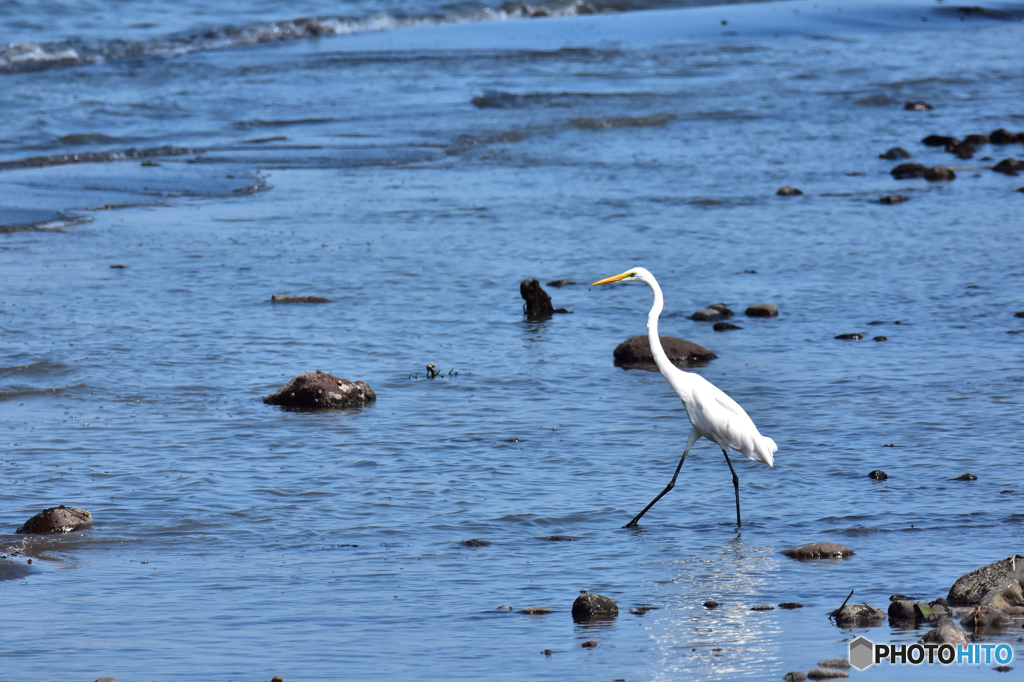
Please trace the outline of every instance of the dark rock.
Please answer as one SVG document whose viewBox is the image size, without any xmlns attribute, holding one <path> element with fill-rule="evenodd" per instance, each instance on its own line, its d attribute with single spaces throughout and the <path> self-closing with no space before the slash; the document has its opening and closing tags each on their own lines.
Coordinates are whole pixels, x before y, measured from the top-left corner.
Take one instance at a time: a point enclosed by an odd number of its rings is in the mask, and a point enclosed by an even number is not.
<svg viewBox="0 0 1024 682">
<path fill-rule="evenodd" d="M 966 143 L 977 146 L 983 145 L 989 143 L 989 136 L 982 134 L 970 134 L 965 137 L 963 141 Z"/>
<path fill-rule="evenodd" d="M 830 679 L 845 679 L 849 678 L 849 674 L 844 671 L 831 668 L 814 668 L 807 673 L 808 678 L 813 680 Z"/>
<path fill-rule="evenodd" d="M 929 606 L 933 607 L 940 606 L 947 607 L 948 603 L 946 599 L 941 597 L 936 599 L 931 602 L 929 602 Z"/>
<path fill-rule="evenodd" d="M 818 542 L 783 551 L 782 554 L 795 559 L 802 560 L 840 558 L 851 556 L 855 553 L 848 548 L 837 543 L 825 542 Z"/>
<path fill-rule="evenodd" d="M 904 110 L 917 111 L 921 111 L 932 110 L 935 108 L 928 103 L 923 101 L 909 101 L 904 104 Z"/>
<path fill-rule="evenodd" d="M 763 303 L 750 306 L 745 310 L 745 314 L 750 317 L 774 317 L 778 315 L 778 309 L 772 303 Z"/>
<path fill-rule="evenodd" d="M 904 600 L 891 601 L 888 610 L 888 617 L 893 620 L 900 621 L 909 621 L 913 622 L 917 620 L 913 602 Z"/>
<path fill-rule="evenodd" d="M 91 513 L 85 509 L 61 506 L 48 508 L 30 518 L 24 525 L 18 528 L 16 532 L 20 534 L 35 534 L 68 533 L 93 525 L 93 521 Z"/>
<path fill-rule="evenodd" d="M 718 602 L 713 600 L 708 600 L 703 603 L 703 606 L 708 609 L 713 609 L 718 607 Z"/>
<path fill-rule="evenodd" d="M 578 595 L 572 606 L 572 615 L 574 622 L 584 622 L 596 620 L 607 620 L 617 617 L 619 610 L 616 602 L 607 596 L 591 593 Z"/>
<path fill-rule="evenodd" d="M 971 144 L 965 141 L 957 144 L 947 150 L 961 159 L 968 159 L 973 158 L 976 148 Z"/>
<path fill-rule="evenodd" d="M 662 347 L 670 361 L 676 366 L 685 367 L 699 366 L 707 363 L 717 357 L 714 353 L 697 344 L 678 337 L 662 336 L 660 340 Z M 655 364 L 650 348 L 648 335 L 638 335 L 628 339 L 617 346 L 613 353 L 615 364 L 621 366 L 651 366 Z"/>
<path fill-rule="evenodd" d="M 753 611 L 767 611 L 774 610 L 775 607 L 771 605 L 758 605 L 760 606 L 755 606 L 750 609 Z"/>
<path fill-rule="evenodd" d="M 577 539 L 569 536 L 559 535 L 552 535 L 550 536 L 539 536 L 535 538 L 539 540 L 561 542 L 571 542 Z"/>
<path fill-rule="evenodd" d="M 846 340 L 862 340 L 862 335 L 858 333 L 844 333 L 834 337 L 835 339 Z"/>
<path fill-rule="evenodd" d="M 1018 578 L 1009 581 L 1009 584 L 1004 587 L 998 586 L 987 593 L 982 598 L 980 603 L 984 606 L 990 606 L 1008 612 L 1012 609 L 1017 609 L 1024 605 L 1024 595 Z"/>
<path fill-rule="evenodd" d="M 989 143 L 997 145 L 1013 144 L 1018 142 L 1018 136 L 1002 128 L 989 133 Z"/>
<path fill-rule="evenodd" d="M 924 177 L 928 182 L 945 181 L 950 181 L 956 178 L 954 171 L 944 166 L 939 165 L 926 169 L 924 172 Z"/>
<path fill-rule="evenodd" d="M 885 471 L 879 470 L 872 470 L 868 475 L 870 479 L 877 480 L 887 480 L 888 476 Z"/>
<path fill-rule="evenodd" d="M 935 623 L 952 618 L 952 612 L 946 607 L 941 605 L 927 606 L 920 603 L 915 603 L 915 612 L 917 621 L 923 621 Z"/>
<path fill-rule="evenodd" d="M 849 669 L 851 666 L 850 662 L 844 658 L 831 658 L 833 659 L 828 659 L 818 662 L 818 666 L 823 668 L 842 669 Z"/>
<path fill-rule="evenodd" d="M 779 607 L 783 609 L 790 610 L 804 607 L 802 603 L 792 602 L 784 602 L 779 604 Z"/>
<path fill-rule="evenodd" d="M 1019 311 L 1014 313 L 1014 317 L 1020 318 L 1024 318 L 1024 311 Z"/>
<path fill-rule="evenodd" d="M 645 615 L 649 611 L 658 607 L 640 607 L 636 608 L 630 608 L 629 611 L 630 613 L 641 617 Z"/>
<path fill-rule="evenodd" d="M 776 193 L 777 195 L 782 196 L 788 196 L 801 195 L 804 193 L 802 191 L 794 187 L 786 185 L 780 188 Z"/>
<path fill-rule="evenodd" d="M 890 602 L 901 601 L 901 600 L 906 601 L 913 601 L 913 598 L 907 595 L 902 594 L 898 593 L 890 596 Z"/>
<path fill-rule="evenodd" d="M 932 146 L 943 147 L 948 149 L 959 143 L 960 141 L 953 137 L 949 136 L 933 135 L 929 135 L 920 141 L 927 146 Z"/>
<path fill-rule="evenodd" d="M 327 298 L 315 296 L 297 296 L 280 294 L 282 295 L 273 295 L 270 301 L 273 303 L 324 303 L 331 302 L 331 300 Z"/>
<path fill-rule="evenodd" d="M 957 579 L 951 588 L 946 600 L 948 606 L 971 606 L 983 604 L 986 597 L 995 591 L 1002 592 L 1007 588 L 1015 584 L 1018 590 L 1021 586 L 1021 578 L 1024 578 L 1024 556 L 1016 555 L 977 569 Z M 1021 566 L 1016 565 L 1021 562 Z"/>
<path fill-rule="evenodd" d="M 832 616 L 835 620 L 837 626 L 845 628 L 866 627 L 881 625 L 886 618 L 886 614 L 881 610 L 862 603 L 863 604 L 849 604 L 833 612 Z"/>
<path fill-rule="evenodd" d="M 903 179 L 923 177 L 925 172 L 925 165 L 918 163 L 905 163 L 897 166 L 890 171 L 891 175 L 897 179 Z"/>
<path fill-rule="evenodd" d="M 880 342 L 886 341 L 888 340 L 886 336 L 877 336 L 872 339 L 873 341 Z"/>
<path fill-rule="evenodd" d="M 725 304 L 721 303 L 711 305 L 704 309 L 698 310 L 690 316 L 690 319 L 697 321 L 714 321 L 727 319 L 731 318 L 734 314 Z"/>
<path fill-rule="evenodd" d="M 1024 170 L 1024 162 L 1014 158 L 1005 158 L 993 166 L 992 170 L 1009 175 L 1014 176 L 1019 175 L 1019 171 Z"/>
<path fill-rule="evenodd" d="M 496 609 L 498 610 L 506 612 L 511 612 L 514 610 L 512 606 L 502 605 L 501 605 Z"/>
<path fill-rule="evenodd" d="M 100 677 L 102 678 L 98 678 L 95 682 L 117 682 L 116 678 L 110 677 Z"/>
<path fill-rule="evenodd" d="M 935 628 L 926 633 L 919 641 L 923 643 L 950 644 L 955 646 L 961 644 L 968 644 L 968 638 L 961 628 L 951 621 L 947 620 L 942 622 Z"/>
<path fill-rule="evenodd" d="M 966 628 L 974 630 L 997 630 L 1011 625 L 1013 621 L 1009 615 L 997 608 L 989 606 L 976 606 L 973 610 L 961 619 L 960 623 Z"/>
<path fill-rule="evenodd" d="M 524 302 L 523 308 L 524 314 L 529 320 L 543 320 L 549 318 L 554 314 L 570 313 L 565 308 L 553 309 L 550 296 L 544 291 L 537 279 L 532 280 L 523 280 L 520 285 L 520 292 Z"/>
<path fill-rule="evenodd" d="M 805 674 L 801 671 L 793 671 L 786 673 L 783 677 L 784 682 L 804 682 L 807 678 Z"/>
<path fill-rule="evenodd" d="M 977 480 L 977 476 L 969 472 L 963 474 L 958 477 L 950 479 L 948 480 L 961 481 L 972 481 Z"/>
<path fill-rule="evenodd" d="M 1000 672 L 1008 672 L 1012 670 L 1012 666 L 1005 665 L 1002 665 L 995 667 L 994 670 Z"/>
<path fill-rule="evenodd" d="M 286 385 L 275 393 L 262 399 L 265 404 L 294 408 L 315 409 L 333 409 L 362 406 L 374 401 L 376 397 L 372 389 L 363 381 L 354 382 L 319 371 L 307 372 L 294 378 Z"/>
<path fill-rule="evenodd" d="M 887 195 L 879 199 L 879 202 L 886 205 L 892 205 L 904 202 L 909 200 L 909 197 L 901 195 L 895 194 L 893 195 Z"/>
<path fill-rule="evenodd" d="M 565 286 L 574 285 L 578 284 L 576 282 L 566 279 L 561 279 L 548 282 L 547 285 L 548 286 L 559 288 Z"/>
<path fill-rule="evenodd" d="M 520 612 L 524 614 L 531 615 L 544 615 L 552 613 L 552 610 L 544 607 L 529 607 L 521 610 Z"/>
<path fill-rule="evenodd" d="M 891 160 L 896 160 L 902 158 L 910 158 L 910 154 L 904 149 L 900 147 L 894 147 L 879 155 L 880 158 Z"/>
<path fill-rule="evenodd" d="M 468 540 L 460 541 L 460 545 L 473 548 L 480 547 L 484 547 L 488 546 L 492 543 L 484 540 L 476 539 L 472 539 Z"/>
<path fill-rule="evenodd" d="M 731 323 L 725 322 L 716 322 L 713 326 L 713 330 L 719 332 L 731 330 L 738 330 L 743 328 L 737 325 Z"/>
<path fill-rule="evenodd" d="M 594 648 L 597 646 L 597 642 L 593 640 L 587 640 L 589 641 L 584 641 L 581 645 L 582 648 Z"/>
<path fill-rule="evenodd" d="M 119 264 L 115 264 L 108 266 L 112 269 L 127 269 L 128 267 L 127 265 Z"/>
</svg>

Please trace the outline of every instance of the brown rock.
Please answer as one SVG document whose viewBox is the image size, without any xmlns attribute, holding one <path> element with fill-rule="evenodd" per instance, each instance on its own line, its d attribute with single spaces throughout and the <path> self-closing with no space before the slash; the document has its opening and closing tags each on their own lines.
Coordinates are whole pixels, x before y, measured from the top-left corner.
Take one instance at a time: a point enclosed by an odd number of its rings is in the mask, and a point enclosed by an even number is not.
<svg viewBox="0 0 1024 682">
<path fill-rule="evenodd" d="M 896 160 L 902 158 L 910 158 L 910 154 L 904 149 L 900 147 L 894 147 L 879 155 L 880 158 L 891 160 Z"/>
<path fill-rule="evenodd" d="M 91 513 L 85 509 L 61 506 L 48 508 L 30 518 L 23 526 L 18 528 L 16 532 L 20 534 L 36 534 L 67 533 L 91 526 L 93 522 Z"/>
<path fill-rule="evenodd" d="M 804 682 L 808 677 L 801 671 L 790 671 L 783 676 L 783 680 L 786 682 Z"/>
<path fill-rule="evenodd" d="M 662 347 L 669 359 L 675 366 L 688 367 L 704 365 L 717 357 L 714 353 L 697 344 L 681 338 L 668 336 L 662 336 L 660 340 Z M 650 349 L 649 339 L 647 335 L 638 335 L 628 339 L 617 346 L 613 353 L 615 364 L 621 366 L 654 366 L 655 362 Z"/>
<path fill-rule="evenodd" d="M 745 310 L 745 314 L 750 317 L 774 317 L 778 315 L 778 311 L 777 307 L 770 303 L 763 303 L 750 306 Z"/>
<path fill-rule="evenodd" d="M 925 165 L 918 163 L 905 163 L 897 166 L 890 171 L 891 175 L 897 179 L 902 179 L 923 177 L 925 172 Z"/>
<path fill-rule="evenodd" d="M 1019 171 L 1024 170 L 1024 162 L 1014 158 L 1005 158 L 999 162 L 992 168 L 994 171 L 1013 176 L 1019 175 Z"/>
<path fill-rule="evenodd" d="M 934 135 L 929 135 L 920 141 L 927 146 L 935 146 L 944 147 L 948 149 L 961 142 L 955 138 L 950 136 Z"/>
<path fill-rule="evenodd" d="M 794 187 L 786 185 L 780 188 L 776 193 L 777 195 L 782 196 L 790 196 L 801 195 L 804 193 L 802 191 Z"/>
<path fill-rule="evenodd" d="M 881 625 L 886 618 L 886 614 L 881 610 L 863 603 L 861 604 L 849 604 L 833 612 L 832 616 L 835 620 L 837 626 L 845 628 L 866 627 Z"/>
<path fill-rule="evenodd" d="M 331 300 L 327 298 L 315 296 L 297 296 L 281 294 L 282 295 L 273 295 L 271 299 L 270 299 L 272 303 L 324 303 L 331 302 Z"/>
<path fill-rule="evenodd" d="M 550 297 L 543 289 L 537 279 L 523 280 L 520 285 L 520 294 L 524 300 L 523 311 L 528 320 L 544 320 L 555 314 L 562 314 L 571 312 L 563 308 L 554 309 Z"/>
<path fill-rule="evenodd" d="M 743 328 L 737 325 L 727 322 L 716 322 L 713 326 L 713 330 L 717 332 L 721 332 L 731 330 L 739 330 Z"/>
<path fill-rule="evenodd" d="M 904 110 L 917 111 L 921 111 L 932 110 L 935 108 L 928 103 L 923 101 L 907 101 L 904 106 Z"/>
<path fill-rule="evenodd" d="M 711 305 L 704 309 L 698 310 L 690 316 L 690 319 L 697 321 L 714 321 L 727 319 L 731 318 L 734 314 L 724 303 L 717 303 Z"/>
<path fill-rule="evenodd" d="M 835 339 L 846 340 L 862 340 L 862 335 L 858 333 L 843 333 L 845 334 L 840 334 L 834 337 Z"/>
<path fill-rule="evenodd" d="M 318 409 L 333 409 L 362 406 L 374 401 L 376 397 L 372 389 L 365 383 L 361 381 L 354 382 L 319 371 L 307 372 L 294 378 L 286 385 L 275 393 L 263 398 L 265 404 L 295 408 Z"/>
<path fill-rule="evenodd" d="M 951 644 L 955 645 L 968 643 L 968 638 L 961 628 L 951 621 L 947 621 L 942 622 L 935 628 L 926 633 L 919 641 L 923 643 Z"/>
<path fill-rule="evenodd" d="M 989 143 L 998 145 L 1013 144 L 1018 142 L 1018 136 L 1002 128 L 997 130 L 996 130 L 989 134 Z"/>
<path fill-rule="evenodd" d="M 806 560 L 823 559 L 842 558 L 854 555 L 853 551 L 846 547 L 836 543 L 826 542 L 819 542 L 810 544 L 787 550 L 781 552 L 785 555 L 798 560 Z"/>
<path fill-rule="evenodd" d="M 879 203 L 887 205 L 892 205 L 904 202 L 909 200 L 909 197 L 901 195 L 895 194 L 885 196 L 879 199 Z"/>
<path fill-rule="evenodd" d="M 574 622 L 587 622 L 597 620 L 609 620 L 617 617 L 619 610 L 616 602 L 607 596 L 591 593 L 585 593 L 578 596 L 575 600 L 572 607 L 572 615 Z"/>
<path fill-rule="evenodd" d="M 924 172 L 924 177 L 928 182 L 945 181 L 950 181 L 956 178 L 955 174 L 952 170 L 944 166 L 939 165 L 926 169 Z"/>
<path fill-rule="evenodd" d="M 597 646 L 597 642 L 593 640 L 587 640 L 589 641 L 584 641 L 581 645 L 582 648 L 594 648 Z"/>
<path fill-rule="evenodd" d="M 521 613 L 529 615 L 544 615 L 552 613 L 552 610 L 547 608 L 541 607 L 529 607 L 521 610 Z"/>
<path fill-rule="evenodd" d="M 982 134 L 969 134 L 964 138 L 964 142 L 973 145 L 978 146 L 990 143 L 989 142 L 989 136 Z"/>
<path fill-rule="evenodd" d="M 962 618 L 960 622 L 964 627 L 974 630 L 997 630 L 1011 625 L 1013 621 L 1011 617 L 999 609 L 989 606 L 976 606 L 972 611 Z"/>
</svg>

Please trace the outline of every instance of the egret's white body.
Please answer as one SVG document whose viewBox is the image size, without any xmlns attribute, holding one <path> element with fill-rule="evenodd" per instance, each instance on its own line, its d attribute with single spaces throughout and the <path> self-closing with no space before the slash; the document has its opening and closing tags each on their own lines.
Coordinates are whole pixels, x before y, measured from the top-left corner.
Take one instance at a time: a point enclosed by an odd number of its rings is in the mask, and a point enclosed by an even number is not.
<svg viewBox="0 0 1024 682">
<path fill-rule="evenodd" d="M 654 303 L 648 316 L 648 336 L 653 357 L 658 368 L 681 399 L 692 427 L 681 459 L 670 484 L 639 514 L 626 526 L 635 526 L 640 518 L 665 494 L 673 488 L 683 463 L 696 441 L 703 437 L 717 444 L 722 450 L 732 472 L 736 496 L 737 524 L 741 523 L 740 515 L 738 479 L 728 456 L 728 449 L 736 450 L 753 460 L 773 466 L 777 446 L 773 440 L 760 434 L 753 422 L 739 404 L 710 382 L 699 375 L 683 371 L 670 362 L 660 342 L 658 331 L 658 320 L 663 308 L 663 297 L 661 289 L 653 275 L 641 266 L 624 273 L 595 282 L 592 286 L 619 281 L 639 281 L 648 284 L 654 293 Z"/>
</svg>

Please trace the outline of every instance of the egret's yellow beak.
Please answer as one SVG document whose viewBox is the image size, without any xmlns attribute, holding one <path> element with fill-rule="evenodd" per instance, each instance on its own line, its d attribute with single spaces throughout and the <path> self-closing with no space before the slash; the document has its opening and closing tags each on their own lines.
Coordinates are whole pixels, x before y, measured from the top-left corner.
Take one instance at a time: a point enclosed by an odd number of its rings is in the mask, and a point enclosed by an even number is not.
<svg viewBox="0 0 1024 682">
<path fill-rule="evenodd" d="M 623 273 L 594 282 L 591 286 L 595 286 L 610 283 L 617 282 L 622 280 L 628 277 L 635 275 L 635 271 L 628 271 Z"/>
</svg>

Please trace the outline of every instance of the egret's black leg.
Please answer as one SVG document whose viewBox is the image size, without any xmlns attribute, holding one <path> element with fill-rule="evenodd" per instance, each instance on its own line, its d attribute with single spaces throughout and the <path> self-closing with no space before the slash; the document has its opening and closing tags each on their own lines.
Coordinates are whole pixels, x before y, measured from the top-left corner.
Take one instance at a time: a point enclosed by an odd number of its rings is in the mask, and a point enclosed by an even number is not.
<svg viewBox="0 0 1024 682">
<path fill-rule="evenodd" d="M 689 452 L 689 446 L 684 452 L 680 461 L 671 480 L 664 490 L 659 494 L 637 515 L 627 524 L 622 528 L 630 528 L 637 527 L 638 522 L 651 507 L 673 488 L 680 472 L 682 466 Z"/>
<path fill-rule="evenodd" d="M 723 447 L 723 453 L 730 469 L 732 473 L 733 484 L 735 492 L 737 519 L 737 526 L 741 526 L 739 489 L 739 480 L 727 453 Z"/>
</svg>

